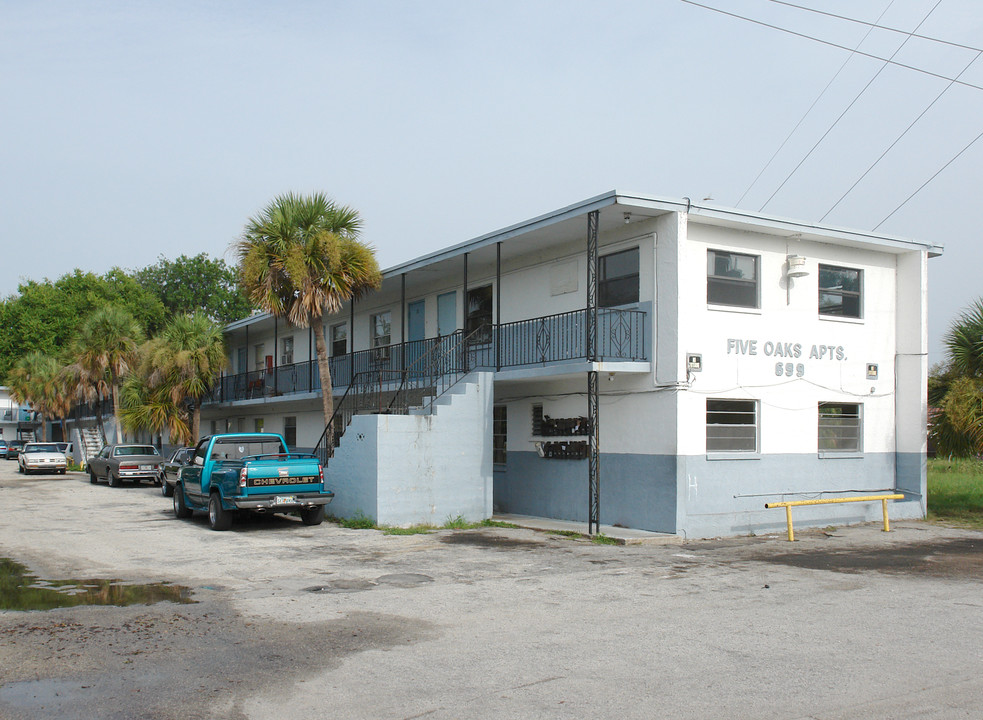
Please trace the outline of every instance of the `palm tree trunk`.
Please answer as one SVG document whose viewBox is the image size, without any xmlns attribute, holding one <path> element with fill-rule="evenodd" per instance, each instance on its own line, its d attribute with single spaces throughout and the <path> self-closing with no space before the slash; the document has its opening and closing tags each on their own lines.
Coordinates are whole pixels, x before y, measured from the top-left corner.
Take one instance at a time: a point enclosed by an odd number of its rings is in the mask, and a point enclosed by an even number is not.
<svg viewBox="0 0 983 720">
<path fill-rule="evenodd" d="M 331 421 L 333 414 L 333 389 L 326 346 L 324 328 L 321 318 L 316 318 L 311 325 L 315 340 L 316 354 L 322 394 L 322 404 L 326 428 Z M 334 427 L 327 427 L 327 448 L 332 448 L 334 440 Z"/>
<path fill-rule="evenodd" d="M 112 386 L 113 413 L 114 415 L 116 426 L 115 430 L 116 444 L 120 444 L 122 441 L 120 417 L 118 404 L 119 402 L 119 394 L 120 390 L 118 382 L 114 379 Z"/>
<path fill-rule="evenodd" d="M 196 444 L 200 438 L 200 401 L 195 400 L 192 411 L 192 445 Z"/>
</svg>

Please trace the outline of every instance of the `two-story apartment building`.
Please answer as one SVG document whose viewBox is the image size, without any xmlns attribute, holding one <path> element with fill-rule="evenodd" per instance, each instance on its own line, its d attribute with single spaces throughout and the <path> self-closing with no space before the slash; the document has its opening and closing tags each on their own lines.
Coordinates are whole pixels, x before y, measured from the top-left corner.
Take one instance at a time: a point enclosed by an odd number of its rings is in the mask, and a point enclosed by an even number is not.
<svg viewBox="0 0 983 720">
<path fill-rule="evenodd" d="M 325 320 L 340 437 L 328 467 L 339 516 L 361 512 L 381 523 L 443 522 L 448 515 L 478 519 L 502 512 L 625 526 L 693 537 L 767 532 L 784 526 L 784 515 L 764 503 L 890 490 L 907 496 L 891 508 L 894 517 L 921 517 L 925 510 L 925 442 L 927 365 L 926 260 L 942 252 L 938 245 L 632 193 L 611 192 L 386 270 L 382 288 Z M 203 408 L 203 430 L 283 431 L 289 445 L 327 453 L 312 332 L 257 314 L 226 328 L 231 367 Z M 879 510 L 859 503 L 802 508 L 796 523 L 822 525 L 872 519 Z"/>
</svg>

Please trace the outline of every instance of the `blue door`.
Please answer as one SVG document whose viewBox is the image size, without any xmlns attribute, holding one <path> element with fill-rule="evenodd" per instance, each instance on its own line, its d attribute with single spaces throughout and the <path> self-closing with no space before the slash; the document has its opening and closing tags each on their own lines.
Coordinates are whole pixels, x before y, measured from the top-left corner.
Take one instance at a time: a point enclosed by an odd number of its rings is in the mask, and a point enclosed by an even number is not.
<svg viewBox="0 0 983 720">
<path fill-rule="evenodd" d="M 456 291 L 446 293 L 442 294 L 437 297 L 438 311 L 438 334 L 443 337 L 454 333 L 457 329 L 456 298 Z"/>
<path fill-rule="evenodd" d="M 422 370 L 420 360 L 426 352 L 425 333 L 425 300 L 420 300 L 407 305 L 408 324 L 407 333 L 407 344 L 405 350 L 405 356 L 406 368 L 414 371 Z"/>
</svg>

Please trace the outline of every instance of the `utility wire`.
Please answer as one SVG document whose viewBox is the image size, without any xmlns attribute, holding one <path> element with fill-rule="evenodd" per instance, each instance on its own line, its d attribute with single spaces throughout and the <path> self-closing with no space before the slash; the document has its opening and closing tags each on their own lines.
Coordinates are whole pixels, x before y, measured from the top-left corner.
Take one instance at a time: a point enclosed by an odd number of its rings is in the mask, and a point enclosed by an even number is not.
<svg viewBox="0 0 983 720">
<path fill-rule="evenodd" d="M 881 154 L 847 190 L 843 194 L 822 217 L 819 222 L 823 222 L 826 218 L 846 197 L 880 162 L 886 155 L 941 98 L 949 89 L 953 86 L 954 82 L 950 82 L 935 98 L 907 127 Z M 981 49 L 968 64 L 962 70 L 957 78 L 966 72 L 976 61 L 983 53 Z"/>
<path fill-rule="evenodd" d="M 840 121 L 888 66 L 891 61 L 903 48 L 911 38 L 910 33 L 894 52 L 888 60 L 884 62 L 874 75 L 860 91 L 806 154 L 759 209 L 759 213 L 765 208 L 818 147 Z M 938 0 L 933 6 L 918 25 L 913 32 L 917 31 L 928 19 L 943 0 Z"/>
<path fill-rule="evenodd" d="M 954 81 L 959 85 L 983 91 L 983 86 L 964 81 L 955 80 L 955 78 L 918 67 L 910 65 L 859 50 L 854 51 L 853 48 L 778 26 L 726 11 L 691 0 L 679 0 L 685 3 L 731 17 L 819 43 L 824 45 L 853 53 L 860 56 L 876 60 L 932 77 L 948 81 Z"/>
<path fill-rule="evenodd" d="M 872 229 L 875 231 L 914 197 L 966 151 L 983 137 L 983 131 L 961 150 L 927 180 L 914 192 L 910 195 L 886 217 Z"/>
<path fill-rule="evenodd" d="M 900 34 L 908 34 L 907 31 L 878 24 L 881 18 L 872 23 L 796 4 L 782 0 L 767 0 L 773 3 L 849 22 L 866 26 L 872 29 L 879 29 Z M 958 48 L 979 52 L 983 52 L 983 48 L 971 46 L 911 32 L 911 37 L 925 40 Z"/>
<path fill-rule="evenodd" d="M 791 138 L 847 65 L 873 30 L 871 26 L 848 57 L 844 61 L 836 72 L 788 134 L 780 145 L 741 196 L 735 205 L 739 206 L 746 196 L 773 162 Z M 877 18 L 878 22 L 893 5 L 895 0 L 891 1 Z"/>
</svg>

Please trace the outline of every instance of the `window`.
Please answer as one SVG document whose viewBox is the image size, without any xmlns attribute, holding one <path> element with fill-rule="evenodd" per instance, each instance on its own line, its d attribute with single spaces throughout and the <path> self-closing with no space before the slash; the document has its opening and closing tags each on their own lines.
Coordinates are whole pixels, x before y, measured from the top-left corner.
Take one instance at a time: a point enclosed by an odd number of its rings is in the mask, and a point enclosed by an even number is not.
<svg viewBox="0 0 983 720">
<path fill-rule="evenodd" d="M 862 318 L 861 303 L 862 270 L 852 269 L 819 264 L 819 314 L 824 315 L 854 318 Z"/>
<path fill-rule="evenodd" d="M 391 311 L 384 311 L 386 312 L 372 315 L 370 319 L 370 326 L 371 346 L 375 349 L 374 358 L 377 360 L 384 360 L 389 358 L 389 351 L 388 347 L 391 342 Z"/>
<path fill-rule="evenodd" d="M 287 337 L 281 339 L 281 354 L 280 365 L 290 365 L 294 363 L 294 337 Z"/>
<path fill-rule="evenodd" d="M 343 323 L 332 326 L 330 331 L 331 343 L 331 356 L 335 357 L 347 354 L 347 326 Z"/>
<path fill-rule="evenodd" d="M 493 411 L 493 463 L 498 464 L 504 464 L 506 461 L 507 443 L 507 406 L 503 405 L 495 405 Z"/>
<path fill-rule="evenodd" d="M 260 433 L 264 431 L 265 424 L 264 422 L 264 418 L 254 418 L 254 432 Z"/>
<path fill-rule="evenodd" d="M 736 400 L 708 399 L 706 406 L 706 452 L 757 452 L 758 420 L 758 403 L 754 400 Z"/>
<path fill-rule="evenodd" d="M 284 419 L 284 432 L 283 430 L 284 439 L 288 448 L 295 448 L 296 444 L 296 416 L 285 416 Z"/>
<path fill-rule="evenodd" d="M 488 285 L 468 290 L 467 297 L 467 316 L 465 320 L 465 336 L 470 336 L 472 332 L 477 332 L 472 342 L 481 343 L 490 343 L 492 339 L 492 286 Z"/>
<path fill-rule="evenodd" d="M 861 403 L 828 403 L 818 404 L 818 451 L 823 452 L 843 452 L 858 453 L 862 451 L 862 422 Z"/>
<path fill-rule="evenodd" d="M 639 251 L 637 247 L 631 249 L 606 255 L 599 258 L 598 263 L 598 307 L 609 307 L 637 303 L 639 299 Z"/>
<path fill-rule="evenodd" d="M 714 250 L 708 250 L 707 277 L 707 303 L 712 304 L 754 308 L 758 308 L 758 257 L 754 256 Z"/>
<path fill-rule="evenodd" d="M 266 369 L 265 348 L 265 344 L 258 344 L 254 346 L 254 353 L 255 371 L 262 371 Z"/>
</svg>

